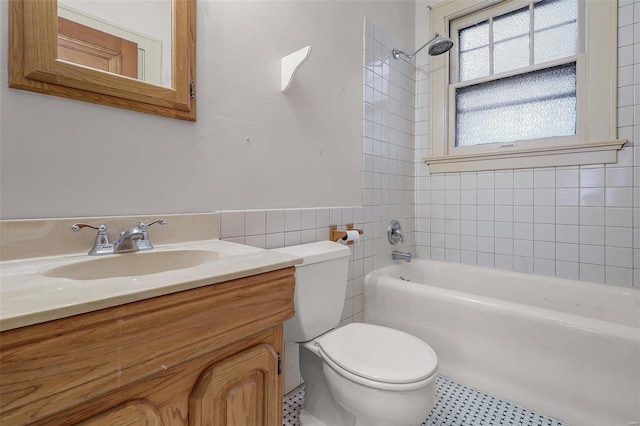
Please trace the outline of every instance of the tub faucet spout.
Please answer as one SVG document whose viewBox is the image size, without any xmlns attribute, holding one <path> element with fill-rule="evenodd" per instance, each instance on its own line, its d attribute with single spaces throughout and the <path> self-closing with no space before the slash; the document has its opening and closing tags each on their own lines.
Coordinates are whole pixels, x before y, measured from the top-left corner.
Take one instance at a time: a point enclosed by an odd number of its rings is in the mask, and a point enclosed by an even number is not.
<svg viewBox="0 0 640 426">
<path fill-rule="evenodd" d="M 403 252 L 395 250 L 392 253 L 392 259 L 395 260 L 403 260 L 407 262 L 411 262 L 412 258 L 412 254 L 409 252 Z"/>
</svg>

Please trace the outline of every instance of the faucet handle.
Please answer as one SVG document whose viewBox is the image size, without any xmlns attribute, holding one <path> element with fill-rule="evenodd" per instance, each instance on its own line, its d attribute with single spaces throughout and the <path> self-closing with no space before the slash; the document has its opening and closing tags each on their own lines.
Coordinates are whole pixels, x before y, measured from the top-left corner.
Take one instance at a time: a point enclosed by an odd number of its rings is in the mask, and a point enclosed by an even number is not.
<svg viewBox="0 0 640 426">
<path fill-rule="evenodd" d="M 143 222 L 141 222 L 138 226 L 140 229 L 145 230 L 149 227 L 157 223 L 158 224 L 161 226 L 163 226 L 167 224 L 166 220 L 162 219 L 158 219 L 146 224 Z"/>
<path fill-rule="evenodd" d="M 101 224 L 96 226 L 82 223 L 74 223 L 70 228 L 71 232 L 79 232 L 83 228 L 87 227 L 98 231 L 95 240 L 94 245 L 91 249 L 88 254 L 93 255 L 109 254 L 113 252 L 113 246 L 109 242 L 107 231 L 107 225 Z"/>
<path fill-rule="evenodd" d="M 83 223 L 74 223 L 70 228 L 71 232 L 78 232 L 83 228 L 87 227 L 99 231 L 99 233 L 106 233 L 107 229 L 106 225 L 102 224 L 96 226 Z"/>
<path fill-rule="evenodd" d="M 141 222 L 138 227 L 143 233 L 142 238 L 136 241 L 136 245 L 139 250 L 146 250 L 153 249 L 153 246 L 149 240 L 147 229 L 151 226 L 157 223 L 161 226 L 166 225 L 166 220 L 162 219 L 158 219 L 148 223 Z"/>
<path fill-rule="evenodd" d="M 404 238 L 401 227 L 400 223 L 396 220 L 392 220 L 388 226 L 387 231 L 388 240 L 393 246 L 399 242 L 404 243 Z"/>
</svg>

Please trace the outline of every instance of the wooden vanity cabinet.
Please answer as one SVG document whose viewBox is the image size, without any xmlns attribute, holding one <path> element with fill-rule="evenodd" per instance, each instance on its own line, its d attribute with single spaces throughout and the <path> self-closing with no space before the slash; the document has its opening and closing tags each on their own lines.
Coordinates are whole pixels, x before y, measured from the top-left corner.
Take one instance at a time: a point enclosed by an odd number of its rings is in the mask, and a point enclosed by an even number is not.
<svg viewBox="0 0 640 426">
<path fill-rule="evenodd" d="M 146 425 L 273 426 L 281 424 L 283 378 L 280 365 L 280 356 L 283 352 L 282 322 L 293 315 L 294 267 L 126 304 L 115 307 L 3 332 L 0 336 L 0 425 Z"/>
</svg>

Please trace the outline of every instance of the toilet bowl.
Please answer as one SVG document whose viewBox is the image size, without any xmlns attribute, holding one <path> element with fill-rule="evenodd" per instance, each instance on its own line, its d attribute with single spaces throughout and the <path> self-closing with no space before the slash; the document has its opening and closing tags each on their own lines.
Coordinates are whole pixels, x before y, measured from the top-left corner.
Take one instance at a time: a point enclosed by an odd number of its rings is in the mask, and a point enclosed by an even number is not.
<svg viewBox="0 0 640 426">
<path fill-rule="evenodd" d="M 325 334 L 314 340 L 328 389 L 336 403 L 353 416 L 353 420 L 347 419 L 347 424 L 372 426 L 421 425 L 433 407 L 435 398 L 435 382 L 437 366 L 437 357 L 432 348 L 414 336 L 394 329 L 370 324 L 353 323 Z"/>
<path fill-rule="evenodd" d="M 296 266 L 295 317 L 285 322 L 285 340 L 300 343 L 299 363 L 301 375 L 305 383 L 305 404 L 300 416 L 300 426 L 419 426 L 427 417 L 435 402 L 435 381 L 437 374 L 437 356 L 431 347 L 421 340 L 405 332 L 372 324 L 353 323 L 338 328 L 346 290 L 349 249 L 339 244 L 326 241 L 290 247 L 276 250 L 303 258 L 303 263 Z"/>
</svg>

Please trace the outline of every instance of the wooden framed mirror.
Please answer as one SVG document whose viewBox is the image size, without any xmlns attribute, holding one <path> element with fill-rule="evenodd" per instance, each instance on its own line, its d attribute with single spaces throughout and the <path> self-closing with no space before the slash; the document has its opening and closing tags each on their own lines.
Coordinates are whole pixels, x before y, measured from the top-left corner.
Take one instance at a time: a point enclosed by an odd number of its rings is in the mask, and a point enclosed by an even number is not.
<svg viewBox="0 0 640 426">
<path fill-rule="evenodd" d="M 170 83 L 165 86 L 140 79 L 135 75 L 138 69 L 124 58 L 135 48 L 123 42 L 121 52 L 119 42 L 109 39 L 110 46 L 93 46 L 93 40 L 78 42 L 87 48 L 82 52 L 67 37 L 68 29 L 59 16 L 57 0 L 9 0 L 9 86 L 15 88 L 170 117 L 192 121 L 196 121 L 195 82 L 195 0 L 169 0 L 171 4 L 171 56 Z M 98 62 L 87 62 L 82 66 L 83 59 L 73 60 L 67 53 L 72 50 L 80 56 L 99 57 Z"/>
</svg>

